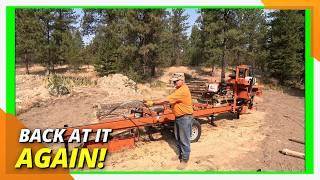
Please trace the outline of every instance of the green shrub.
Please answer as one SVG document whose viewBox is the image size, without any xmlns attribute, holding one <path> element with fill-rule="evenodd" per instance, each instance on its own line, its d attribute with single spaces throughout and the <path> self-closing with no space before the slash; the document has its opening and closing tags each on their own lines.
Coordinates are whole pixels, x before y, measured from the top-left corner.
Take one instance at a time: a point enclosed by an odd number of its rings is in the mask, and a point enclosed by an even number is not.
<svg viewBox="0 0 320 180">
<path fill-rule="evenodd" d="M 70 80 L 67 79 L 62 76 L 54 75 L 50 76 L 48 76 L 48 82 L 47 86 L 48 90 L 51 95 L 56 96 L 65 95 L 70 93 L 70 88 L 71 90 L 70 84 Z"/>
</svg>

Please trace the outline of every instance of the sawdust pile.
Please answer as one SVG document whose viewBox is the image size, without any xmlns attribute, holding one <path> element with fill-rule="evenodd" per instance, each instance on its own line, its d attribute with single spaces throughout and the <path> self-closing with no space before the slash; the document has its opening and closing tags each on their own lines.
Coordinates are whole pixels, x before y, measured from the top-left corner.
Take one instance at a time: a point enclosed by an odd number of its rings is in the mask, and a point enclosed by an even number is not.
<svg viewBox="0 0 320 180">
<path fill-rule="evenodd" d="M 130 79 L 128 77 L 121 74 L 113 74 L 111 75 L 102 77 L 97 80 L 97 83 L 98 87 L 102 88 L 107 90 L 110 96 L 125 95 L 141 95 L 141 91 L 139 89 L 138 91 L 137 83 Z"/>
<path fill-rule="evenodd" d="M 27 110 L 32 107 L 41 105 L 39 104 L 50 99 L 51 97 L 46 86 L 45 78 L 44 76 L 36 75 L 16 75 L 16 100 L 17 114 L 18 114 Z"/>
<path fill-rule="evenodd" d="M 50 95 L 47 85 L 47 76 L 43 75 L 16 75 L 16 94 L 17 114 L 25 112 L 31 108 L 38 107 L 42 104 L 46 103 L 52 100 L 67 98 L 76 94 L 86 94 L 89 96 L 100 91 L 108 101 L 119 100 L 123 100 L 137 98 L 142 98 L 143 94 L 151 91 L 149 87 L 141 85 L 139 85 L 135 82 L 127 77 L 121 74 L 115 74 L 107 76 L 101 77 L 95 77 L 91 74 L 86 76 L 86 74 L 75 77 L 71 75 L 67 76 L 61 75 L 71 81 L 70 82 L 72 86 L 71 94 L 57 97 Z M 97 82 L 95 83 L 88 83 L 85 85 L 78 84 L 74 82 L 77 82 L 81 80 L 81 82 L 86 80 L 89 82 Z"/>
</svg>

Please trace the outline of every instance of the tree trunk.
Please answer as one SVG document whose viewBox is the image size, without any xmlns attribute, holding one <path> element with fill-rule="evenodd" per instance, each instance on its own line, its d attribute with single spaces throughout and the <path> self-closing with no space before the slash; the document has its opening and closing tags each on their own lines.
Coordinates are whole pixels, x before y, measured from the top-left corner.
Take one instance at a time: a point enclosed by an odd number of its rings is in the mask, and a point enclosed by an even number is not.
<svg viewBox="0 0 320 180">
<path fill-rule="evenodd" d="M 49 22 L 48 20 L 46 24 L 47 28 L 47 40 L 48 52 L 47 67 L 47 74 L 51 74 L 51 55 L 50 40 L 50 27 Z"/>
<path fill-rule="evenodd" d="M 223 35 L 223 51 L 222 55 L 221 68 L 221 82 L 225 82 L 225 55 L 226 51 L 225 53 L 226 49 L 226 39 L 225 35 L 227 22 L 227 10 L 224 10 L 224 14 L 223 18 L 224 20 Z"/>
<path fill-rule="evenodd" d="M 24 60 L 25 64 L 26 74 L 27 74 L 31 73 L 29 71 L 29 61 L 28 56 L 26 50 L 24 53 Z"/>
<path fill-rule="evenodd" d="M 211 74 L 213 78 L 215 75 L 215 67 L 213 62 L 211 69 Z"/>
<path fill-rule="evenodd" d="M 143 59 L 143 75 L 145 76 L 146 75 L 148 70 L 147 71 L 148 67 L 147 62 L 148 62 L 146 58 L 146 54 L 145 51 L 143 57 L 142 55 Z"/>
<path fill-rule="evenodd" d="M 156 69 L 154 64 L 152 64 L 151 67 L 151 77 L 155 77 L 156 72 L 155 69 Z"/>
<path fill-rule="evenodd" d="M 175 45 L 175 41 L 173 41 L 173 47 L 172 54 L 171 58 L 172 56 L 171 63 L 170 62 L 171 66 L 174 66 L 176 63 L 176 59 L 175 52 L 176 50 Z"/>
<path fill-rule="evenodd" d="M 224 44 L 222 57 L 221 66 L 221 82 L 225 82 L 225 41 L 224 39 Z"/>
<path fill-rule="evenodd" d="M 55 67 L 53 61 L 52 64 L 52 73 L 55 73 Z"/>
<path fill-rule="evenodd" d="M 264 63 L 261 63 L 260 66 L 260 71 L 262 75 L 265 71 L 264 70 L 265 68 Z"/>
</svg>

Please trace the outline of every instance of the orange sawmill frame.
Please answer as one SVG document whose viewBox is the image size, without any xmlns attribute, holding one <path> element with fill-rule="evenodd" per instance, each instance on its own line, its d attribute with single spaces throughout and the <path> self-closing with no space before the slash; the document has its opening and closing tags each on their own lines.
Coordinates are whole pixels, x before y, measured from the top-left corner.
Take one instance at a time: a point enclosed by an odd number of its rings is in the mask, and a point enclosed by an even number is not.
<svg viewBox="0 0 320 180">
<path fill-rule="evenodd" d="M 122 130 L 128 130 L 143 127 L 151 126 L 161 124 L 169 123 L 175 121 L 175 117 L 169 105 L 164 104 L 163 112 L 159 113 L 151 110 L 147 107 L 143 107 L 142 117 L 135 117 L 134 113 L 129 116 L 125 117 L 115 118 L 104 120 L 102 120 L 98 123 L 92 124 L 73 127 L 68 127 L 66 124 L 65 126 L 67 130 L 64 134 L 65 139 L 69 139 L 70 136 L 74 129 L 91 129 L 94 134 L 99 129 L 112 129 L 113 131 Z M 240 98 L 248 100 L 253 92 L 257 95 L 261 95 L 261 90 L 256 87 L 252 93 L 252 88 L 249 93 L 249 89 L 250 83 L 244 78 L 239 76 L 241 68 L 247 74 L 250 68 L 246 65 L 240 65 L 236 67 L 236 75 L 234 79 L 230 79 L 226 82 L 233 90 L 233 103 L 226 103 L 221 106 L 215 106 L 208 104 L 196 103 L 192 105 L 194 110 L 193 115 L 194 118 L 209 117 L 213 117 L 218 114 L 223 113 L 230 112 L 236 114 L 238 119 L 241 112 L 242 113 L 248 109 L 248 104 L 244 104 L 240 106 L 237 105 L 237 99 Z M 134 142 L 134 138 L 130 137 L 125 139 L 118 139 L 116 138 L 108 142 L 108 149 L 112 151 L 116 151 L 122 148 L 126 145 L 132 147 Z M 105 143 L 90 143 L 90 147 L 98 147 L 105 146 Z M 68 142 L 64 145 L 68 148 Z"/>
<path fill-rule="evenodd" d="M 164 113 L 158 116 L 157 113 L 153 112 L 148 108 L 144 108 L 144 113 L 147 117 L 139 117 L 137 118 L 128 116 L 128 117 L 108 119 L 109 120 L 101 120 L 99 123 L 79 126 L 73 127 L 68 127 L 64 135 L 66 137 L 70 136 L 74 129 L 92 129 L 92 132 L 96 132 L 99 129 L 104 129 L 121 130 L 146 126 L 170 122 L 175 121 L 175 117 L 170 108 L 166 105 L 164 105 Z M 193 105 L 194 109 L 193 115 L 195 118 L 211 116 L 212 115 L 232 111 L 232 105 L 230 104 L 224 106 L 218 107 L 214 107 L 211 105 L 198 103 Z"/>
</svg>

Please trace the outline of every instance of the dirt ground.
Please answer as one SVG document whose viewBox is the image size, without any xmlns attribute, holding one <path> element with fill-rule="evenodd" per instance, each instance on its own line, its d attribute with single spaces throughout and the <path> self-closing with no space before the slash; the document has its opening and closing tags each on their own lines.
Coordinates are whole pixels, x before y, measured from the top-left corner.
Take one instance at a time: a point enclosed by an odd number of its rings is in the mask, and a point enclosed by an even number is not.
<svg viewBox="0 0 320 180">
<path fill-rule="evenodd" d="M 300 171 L 304 171 L 304 160 L 279 154 L 279 150 L 286 148 L 301 152 L 304 152 L 304 146 L 300 144 L 289 141 L 288 138 L 304 139 L 304 128 L 300 125 L 304 123 L 304 98 L 293 96 L 273 90 L 265 90 L 262 98 L 256 106 L 258 109 L 247 114 L 242 115 L 239 120 L 231 120 L 230 115 L 221 116 L 214 127 L 207 123 L 202 124 L 202 134 L 199 141 L 191 145 L 192 150 L 189 164 L 186 170 L 213 171 Z M 135 149 L 131 149 L 109 155 L 106 169 L 119 170 L 176 170 L 177 162 L 170 159 L 176 155 L 175 141 L 172 134 L 166 132 L 162 140 L 147 142 L 140 141 Z M 295 108 L 291 108 L 294 103 Z"/>
<path fill-rule="evenodd" d="M 202 120 L 202 134 L 199 141 L 191 145 L 192 152 L 187 170 L 206 171 L 290 171 L 304 171 L 304 160 L 279 154 L 279 150 L 286 148 L 304 153 L 304 146 L 287 140 L 291 138 L 304 139 L 304 97 L 296 93 L 267 89 L 263 89 L 263 96 L 256 99 L 256 109 L 247 114 L 241 115 L 239 120 L 231 120 L 230 115 L 226 114 L 219 116 L 215 127 Z M 73 126 L 97 122 L 95 114 L 97 103 L 109 103 L 133 99 L 142 99 L 147 96 L 151 98 L 162 97 L 169 93 L 165 89 L 153 88 L 148 84 L 138 84 L 137 89 L 130 93 L 122 92 L 115 94 L 116 89 L 111 90 L 107 84 L 90 87 L 74 87 L 70 95 L 59 97 L 52 97 L 48 95 L 43 84 L 43 75 L 23 75 L 23 71 L 19 68 L 17 75 L 17 99 L 18 103 L 17 107 L 18 117 L 28 128 L 59 128 L 66 124 Z M 168 130 L 163 130 L 158 141 L 150 141 L 143 138 L 137 143 L 135 148 L 108 154 L 105 169 L 110 170 L 175 170 L 179 162 L 171 160 L 176 154 L 175 142 L 172 133 Z M 191 72 L 187 67 L 175 67 L 163 72 L 162 76 L 157 79 L 165 82 L 172 72 L 182 71 Z M 208 73 L 194 69 L 190 75 L 197 77 L 208 78 Z M 112 81 L 108 79 L 102 83 Z M 27 101 L 32 103 L 26 106 Z M 19 112 L 19 108 L 24 109 Z"/>
</svg>

